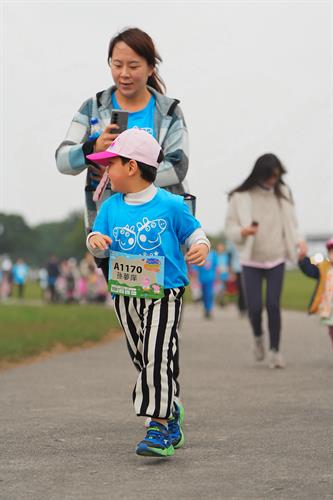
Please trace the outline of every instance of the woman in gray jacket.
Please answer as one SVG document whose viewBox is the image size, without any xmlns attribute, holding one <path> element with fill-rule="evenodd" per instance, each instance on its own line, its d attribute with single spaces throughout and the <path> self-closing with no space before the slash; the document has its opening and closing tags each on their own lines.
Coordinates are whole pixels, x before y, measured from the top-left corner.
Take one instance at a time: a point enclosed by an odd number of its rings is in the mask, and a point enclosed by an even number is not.
<svg viewBox="0 0 333 500">
<path fill-rule="evenodd" d="M 242 266 L 242 275 L 250 320 L 255 340 L 255 357 L 257 361 L 262 361 L 265 356 L 262 325 L 262 283 L 266 279 L 266 307 L 268 315 L 268 324 L 270 345 L 269 366 L 273 368 L 284 368 L 284 363 L 280 351 L 281 316 L 280 309 L 280 301 L 286 260 L 297 263 L 297 250 L 304 250 L 305 244 L 298 232 L 294 206 L 290 189 L 285 184 L 282 178 L 286 171 L 278 158 L 272 154 L 266 154 L 258 158 L 250 175 L 240 186 L 230 192 L 225 232 L 228 238 L 234 242 L 239 252 Z"/>
</svg>

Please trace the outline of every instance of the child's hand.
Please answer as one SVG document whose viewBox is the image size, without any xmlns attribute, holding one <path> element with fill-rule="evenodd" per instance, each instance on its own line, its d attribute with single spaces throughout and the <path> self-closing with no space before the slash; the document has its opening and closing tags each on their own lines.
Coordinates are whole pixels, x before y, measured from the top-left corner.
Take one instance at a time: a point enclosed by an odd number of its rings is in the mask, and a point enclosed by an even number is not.
<svg viewBox="0 0 333 500">
<path fill-rule="evenodd" d="M 98 233 L 100 234 L 95 234 L 90 237 L 88 241 L 92 248 L 97 248 L 103 250 L 107 250 L 108 246 L 112 244 L 112 240 L 109 236 L 105 235 Z"/>
<path fill-rule="evenodd" d="M 209 249 L 207 245 L 203 243 L 199 243 L 191 246 L 191 247 L 185 256 L 185 259 L 188 263 L 193 264 L 200 266 L 204 265 L 205 262 L 208 254 L 209 253 Z"/>
</svg>

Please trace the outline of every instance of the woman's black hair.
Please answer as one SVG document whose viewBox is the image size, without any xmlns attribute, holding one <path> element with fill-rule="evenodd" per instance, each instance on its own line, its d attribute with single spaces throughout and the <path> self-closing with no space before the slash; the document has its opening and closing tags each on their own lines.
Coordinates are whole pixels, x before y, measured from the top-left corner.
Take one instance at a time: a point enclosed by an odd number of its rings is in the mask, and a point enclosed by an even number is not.
<svg viewBox="0 0 333 500">
<path fill-rule="evenodd" d="M 165 84 L 158 72 L 158 64 L 163 61 L 156 49 L 153 41 L 148 34 L 138 28 L 129 28 L 119 33 L 112 38 L 109 44 L 108 55 L 108 64 L 110 64 L 114 48 L 116 44 L 122 41 L 140 56 L 144 58 L 149 66 L 155 69 L 147 81 L 147 84 L 153 88 L 159 93 L 164 94 L 166 90 Z"/>
<path fill-rule="evenodd" d="M 243 183 L 229 193 L 229 199 L 233 193 L 248 191 L 255 187 L 262 184 L 267 180 L 275 175 L 278 175 L 278 180 L 274 187 L 274 190 L 277 197 L 282 198 L 280 197 L 287 198 L 281 191 L 281 185 L 285 184 L 282 178 L 283 175 L 287 172 L 278 157 L 271 153 L 267 153 L 259 157 L 256 161 L 252 171 L 249 176 L 245 179 Z"/>
</svg>

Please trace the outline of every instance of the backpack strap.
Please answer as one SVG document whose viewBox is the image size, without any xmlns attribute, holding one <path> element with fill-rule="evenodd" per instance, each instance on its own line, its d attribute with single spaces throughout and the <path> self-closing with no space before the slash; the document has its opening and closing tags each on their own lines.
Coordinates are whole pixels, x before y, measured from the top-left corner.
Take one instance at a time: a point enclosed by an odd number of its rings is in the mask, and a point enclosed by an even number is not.
<svg viewBox="0 0 333 500">
<path fill-rule="evenodd" d="M 167 113 L 167 116 L 172 116 L 174 112 L 176 107 L 179 103 L 180 101 L 176 99 L 175 98 L 169 109 Z"/>
</svg>

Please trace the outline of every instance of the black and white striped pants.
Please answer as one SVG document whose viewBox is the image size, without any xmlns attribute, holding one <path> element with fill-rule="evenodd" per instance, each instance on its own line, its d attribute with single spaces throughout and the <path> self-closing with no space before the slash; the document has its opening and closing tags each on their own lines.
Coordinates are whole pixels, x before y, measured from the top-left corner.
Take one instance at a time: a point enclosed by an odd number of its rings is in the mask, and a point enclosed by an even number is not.
<svg viewBox="0 0 333 500">
<path fill-rule="evenodd" d="M 138 299 L 116 295 L 114 300 L 115 312 L 126 336 L 127 345 L 132 360 L 139 373 L 133 392 L 133 403 L 137 415 L 159 418 L 168 418 L 172 411 L 174 401 L 179 397 L 179 333 L 178 329 L 180 317 L 184 287 L 165 290 L 164 298 L 158 299 Z"/>
</svg>

